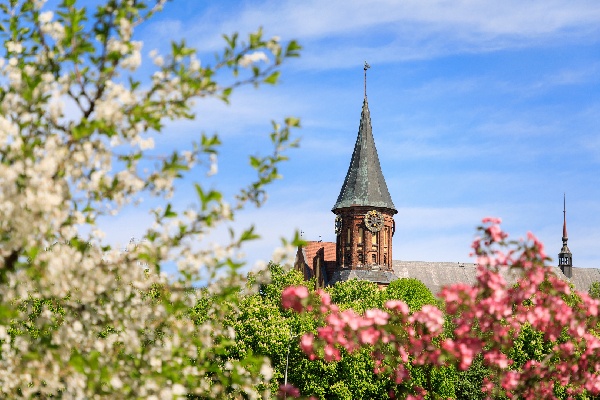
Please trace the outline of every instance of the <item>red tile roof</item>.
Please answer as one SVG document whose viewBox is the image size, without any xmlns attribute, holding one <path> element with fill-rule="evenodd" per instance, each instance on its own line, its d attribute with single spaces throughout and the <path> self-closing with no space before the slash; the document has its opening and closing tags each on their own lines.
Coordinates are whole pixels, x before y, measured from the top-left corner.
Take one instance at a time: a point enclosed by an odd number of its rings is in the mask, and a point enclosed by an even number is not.
<svg viewBox="0 0 600 400">
<path fill-rule="evenodd" d="M 332 242 L 307 241 L 307 246 L 304 247 L 304 253 L 306 256 L 305 262 L 312 276 L 316 276 L 314 269 L 317 265 L 316 261 L 319 256 L 323 262 L 320 264 L 325 266 L 327 273 L 327 279 L 331 279 L 335 270 L 336 256 L 336 243 Z"/>
</svg>

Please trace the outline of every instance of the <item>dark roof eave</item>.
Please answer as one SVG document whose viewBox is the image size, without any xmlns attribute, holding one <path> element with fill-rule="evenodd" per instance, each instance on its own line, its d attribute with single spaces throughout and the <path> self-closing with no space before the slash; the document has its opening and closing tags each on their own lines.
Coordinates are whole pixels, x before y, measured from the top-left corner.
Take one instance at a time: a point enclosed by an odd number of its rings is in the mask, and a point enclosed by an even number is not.
<svg viewBox="0 0 600 400">
<path fill-rule="evenodd" d="M 379 208 L 388 210 L 392 212 L 392 214 L 397 214 L 398 212 L 394 206 L 392 204 L 391 208 L 388 204 L 384 203 L 376 203 L 360 204 L 356 202 L 349 204 L 344 204 L 345 202 L 340 203 L 342 204 L 336 204 L 331 210 L 334 214 L 336 210 L 341 210 L 347 208 L 351 208 L 359 206 L 360 207 L 368 207 Z"/>
</svg>

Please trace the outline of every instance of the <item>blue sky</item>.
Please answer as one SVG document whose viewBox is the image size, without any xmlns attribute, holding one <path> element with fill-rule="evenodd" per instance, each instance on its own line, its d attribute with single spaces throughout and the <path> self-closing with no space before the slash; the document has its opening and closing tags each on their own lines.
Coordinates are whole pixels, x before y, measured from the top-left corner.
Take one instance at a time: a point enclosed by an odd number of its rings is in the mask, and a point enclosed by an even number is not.
<svg viewBox="0 0 600 400">
<path fill-rule="evenodd" d="M 596 1 L 531 0 L 527 1 L 325 1 L 218 1 L 177 0 L 135 33 L 135 38 L 144 41 L 144 55 L 154 48 L 165 51 L 171 39 L 184 39 L 198 49 L 201 61 L 213 63 L 213 53 L 224 46 L 220 34 L 238 32 L 243 36 L 262 26 L 267 36 L 278 35 L 285 41 L 296 38 L 304 48 L 301 58 L 285 63 L 280 84 L 274 87 L 244 88 L 234 93 L 229 106 L 214 100 L 199 100 L 196 121 L 170 124 L 157 141 L 159 149 L 184 146 L 203 132 L 221 134 L 224 143 L 217 177 L 207 179 L 200 169 L 177 190 L 176 203 L 191 204 L 195 197 L 188 184 L 197 181 L 231 193 L 251 176 L 246 156 L 264 150 L 271 120 L 293 115 L 302 118 L 301 147 L 290 152 L 291 160 L 281 170 L 285 178 L 270 187 L 268 203 L 262 209 L 249 209 L 237 216 L 236 229 L 254 223 L 264 239 L 246 248 L 247 260 L 268 259 L 281 236 L 290 237 L 296 228 L 304 231 L 306 240 L 334 241 L 334 216 L 331 212 L 346 174 L 358 129 L 364 89 L 362 65 L 366 59 L 372 67 L 368 72 L 368 96 L 374 135 L 384 176 L 398 212 L 394 240 L 394 259 L 466 262 L 477 223 L 485 216 L 501 216 L 504 229 L 517 238 L 531 231 L 542 239 L 554 260 L 561 246 L 563 192 L 567 193 L 567 219 L 570 247 L 576 267 L 600 267 L 600 4 Z M 151 223 L 143 207 L 103 223 L 111 240 L 123 242 Z M 146 56 L 142 72 L 149 68 L 150 60 Z"/>
</svg>

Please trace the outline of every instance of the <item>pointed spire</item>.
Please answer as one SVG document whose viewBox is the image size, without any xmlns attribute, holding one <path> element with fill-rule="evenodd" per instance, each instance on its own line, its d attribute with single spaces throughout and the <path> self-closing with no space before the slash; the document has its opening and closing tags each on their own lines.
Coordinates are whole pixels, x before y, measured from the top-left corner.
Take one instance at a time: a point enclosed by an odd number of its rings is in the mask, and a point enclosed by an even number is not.
<svg viewBox="0 0 600 400">
<path fill-rule="evenodd" d="M 569 249 L 567 245 L 568 240 L 567 236 L 566 221 L 566 195 L 565 193 L 563 203 L 563 212 L 564 216 L 563 223 L 563 235 L 562 239 L 563 245 L 559 254 L 558 253 L 559 267 L 564 274 L 567 278 L 571 278 L 573 269 L 572 264 L 572 254 Z"/>
<path fill-rule="evenodd" d="M 340 193 L 332 211 L 342 208 L 354 206 L 366 206 L 386 208 L 397 212 L 390 195 L 384 178 L 382 173 L 372 132 L 370 114 L 366 97 L 363 103 L 359 130 L 349 168 L 343 185 Z"/>
<path fill-rule="evenodd" d="M 567 238 L 566 220 L 566 192 L 564 195 L 564 208 L 563 212 L 564 216 L 563 233 L 563 238 Z"/>
</svg>

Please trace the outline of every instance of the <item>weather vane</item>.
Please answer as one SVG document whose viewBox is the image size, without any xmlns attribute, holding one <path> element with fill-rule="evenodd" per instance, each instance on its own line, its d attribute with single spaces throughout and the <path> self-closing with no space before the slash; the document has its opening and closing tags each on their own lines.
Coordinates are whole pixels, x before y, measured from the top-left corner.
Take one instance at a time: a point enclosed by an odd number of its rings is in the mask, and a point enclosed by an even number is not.
<svg viewBox="0 0 600 400">
<path fill-rule="evenodd" d="M 369 64 L 368 64 L 366 60 L 365 63 L 364 67 L 365 75 L 365 98 L 367 97 L 366 86 L 366 72 L 368 68 L 371 68 Z"/>
</svg>

